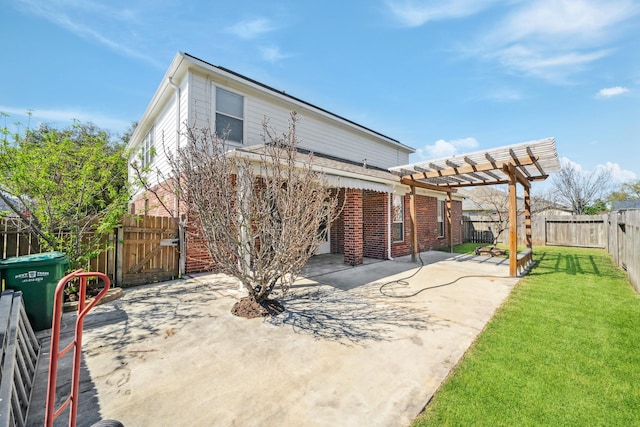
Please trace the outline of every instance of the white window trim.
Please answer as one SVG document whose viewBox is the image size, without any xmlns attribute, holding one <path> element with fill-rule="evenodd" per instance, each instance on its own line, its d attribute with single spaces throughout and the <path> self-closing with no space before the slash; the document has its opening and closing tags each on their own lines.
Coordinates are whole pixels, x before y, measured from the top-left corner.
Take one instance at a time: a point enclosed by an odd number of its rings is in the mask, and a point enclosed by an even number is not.
<svg viewBox="0 0 640 427">
<path fill-rule="evenodd" d="M 444 215 L 444 201 L 438 199 L 437 202 L 437 214 L 438 234 L 437 238 L 441 238 L 445 236 Z"/>
<path fill-rule="evenodd" d="M 391 220 L 391 224 L 392 228 L 396 224 L 402 224 L 401 240 L 392 240 L 392 243 L 400 243 L 405 241 L 404 237 L 405 233 L 405 225 L 404 216 L 405 212 L 404 201 L 404 195 L 394 194 L 392 195 L 391 216 L 392 216 Z M 397 196 L 400 200 L 400 205 L 402 209 L 401 221 L 395 221 L 395 200 Z M 394 234 L 392 229 L 391 235 L 392 239 Z"/>
<path fill-rule="evenodd" d="M 232 140 L 226 141 L 230 144 L 247 146 L 247 135 L 247 97 L 243 94 L 232 90 L 226 87 L 219 86 L 213 83 L 211 85 L 213 89 L 211 94 L 212 114 L 212 120 L 213 126 L 212 133 L 215 133 L 216 127 L 216 120 L 218 112 L 216 99 L 217 95 L 217 90 L 220 89 L 243 98 L 243 117 L 237 117 L 226 113 L 220 112 L 220 114 L 243 121 L 242 122 L 242 126 L 243 138 L 241 142 L 233 141 Z"/>
<path fill-rule="evenodd" d="M 152 125 L 145 135 L 141 143 L 141 164 L 142 168 L 152 165 L 155 158 L 155 152 L 154 154 L 155 146 L 155 125 Z"/>
</svg>

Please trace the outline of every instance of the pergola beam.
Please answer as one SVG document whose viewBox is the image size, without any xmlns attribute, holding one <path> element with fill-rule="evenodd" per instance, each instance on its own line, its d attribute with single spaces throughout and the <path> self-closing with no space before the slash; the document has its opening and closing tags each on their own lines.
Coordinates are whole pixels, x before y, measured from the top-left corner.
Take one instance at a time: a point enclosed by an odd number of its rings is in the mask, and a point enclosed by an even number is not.
<svg viewBox="0 0 640 427">
<path fill-rule="evenodd" d="M 544 171 L 538 162 L 539 161 L 535 161 L 534 164 L 537 169 L 541 175 L 545 175 L 545 173 Z M 526 148 L 527 153 L 532 160 L 533 158 L 534 160 L 535 156 L 531 148 L 532 147 L 526 147 Z"/>
<path fill-rule="evenodd" d="M 458 188 L 502 184 L 508 184 L 509 214 L 509 224 L 510 276 L 516 276 L 519 269 L 532 260 L 532 251 L 520 254 L 521 260 L 518 260 L 517 245 L 518 232 L 517 185 L 521 184 L 524 188 L 524 207 L 526 242 L 527 248 L 531 250 L 531 204 L 530 191 L 532 182 L 545 180 L 549 176 L 549 172 L 557 172 L 560 168 L 553 138 L 547 138 L 541 140 L 467 154 L 461 157 L 455 156 L 450 158 L 416 163 L 389 169 L 400 177 L 400 182 L 411 187 L 412 195 L 412 222 L 414 260 L 418 250 L 415 198 L 416 187 L 447 193 L 447 222 L 449 234 L 449 244 L 452 245 L 452 228 L 451 195 Z"/>
<path fill-rule="evenodd" d="M 515 179 L 526 188 L 529 188 L 531 185 L 528 178 L 523 175 L 518 168 L 517 168 L 512 164 L 508 164 L 507 166 L 503 168 L 504 172 L 510 177 L 511 180 L 511 175 L 514 175 Z"/>
<path fill-rule="evenodd" d="M 402 178 L 400 182 L 405 185 L 418 187 L 421 188 L 441 192 L 449 192 L 454 193 L 458 191 L 452 188 L 449 185 L 445 186 L 440 186 L 426 183 L 416 180 L 406 179 Z"/>
<path fill-rule="evenodd" d="M 427 172 L 416 173 L 403 176 L 402 179 L 416 180 L 436 178 L 450 177 L 476 172 L 482 172 L 500 170 L 513 163 L 509 161 L 494 162 L 490 161 L 487 163 L 472 165 L 462 166 L 458 168 L 443 168 Z M 534 158 L 518 158 L 518 166 L 525 166 L 534 164 L 537 160 Z"/>
</svg>

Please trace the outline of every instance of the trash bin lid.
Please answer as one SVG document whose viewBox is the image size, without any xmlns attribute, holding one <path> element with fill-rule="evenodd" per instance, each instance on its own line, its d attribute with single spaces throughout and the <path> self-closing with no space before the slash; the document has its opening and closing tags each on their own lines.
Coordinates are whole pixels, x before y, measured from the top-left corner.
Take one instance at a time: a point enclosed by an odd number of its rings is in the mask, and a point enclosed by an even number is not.
<svg viewBox="0 0 640 427">
<path fill-rule="evenodd" d="M 65 262 L 69 262 L 65 253 L 55 251 L 54 252 L 50 252 L 35 254 L 13 257 L 7 258 L 3 260 L 0 260 L 0 269 L 20 266 L 22 264 L 28 264 L 32 265 L 34 263 L 42 264 L 46 263 L 47 264 Z"/>
</svg>

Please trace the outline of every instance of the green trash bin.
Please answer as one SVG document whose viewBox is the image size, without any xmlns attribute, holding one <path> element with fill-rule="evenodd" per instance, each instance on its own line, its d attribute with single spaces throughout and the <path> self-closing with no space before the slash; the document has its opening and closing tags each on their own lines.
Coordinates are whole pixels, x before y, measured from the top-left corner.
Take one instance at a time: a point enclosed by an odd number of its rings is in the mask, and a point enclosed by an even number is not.
<svg viewBox="0 0 640 427">
<path fill-rule="evenodd" d="M 25 310 L 34 330 L 51 329 L 52 322 L 55 291 L 57 284 L 64 276 L 70 265 L 68 258 L 63 252 L 48 252 L 44 253 L 8 258 L 0 261 L 0 271 L 6 289 L 22 291 Z"/>
</svg>

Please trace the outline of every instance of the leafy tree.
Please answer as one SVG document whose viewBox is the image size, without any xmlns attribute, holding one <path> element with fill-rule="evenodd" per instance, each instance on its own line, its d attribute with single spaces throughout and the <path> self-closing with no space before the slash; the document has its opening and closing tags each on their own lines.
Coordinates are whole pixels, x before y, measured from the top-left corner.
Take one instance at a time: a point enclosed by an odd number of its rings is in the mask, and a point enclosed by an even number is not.
<svg viewBox="0 0 640 427">
<path fill-rule="evenodd" d="M 553 176 L 552 181 L 555 189 L 554 193 L 555 201 L 571 208 L 574 214 L 585 214 L 588 208 L 595 205 L 598 200 L 604 199 L 609 189 L 611 176 L 610 172 L 605 169 L 599 169 L 593 172 L 587 172 L 582 170 L 576 165 L 570 162 L 566 161 L 562 163 L 560 172 Z"/>
<path fill-rule="evenodd" d="M 198 129 L 189 126 L 186 132 L 187 142 L 175 155 L 167 154 L 171 168 L 171 176 L 164 176 L 158 171 L 158 180 L 178 197 L 188 216 L 187 232 L 204 241 L 216 269 L 238 279 L 248 293 L 248 297 L 236 304 L 231 312 L 246 317 L 270 314 L 283 308 L 268 298 L 277 285 L 285 292 L 322 241 L 319 231 L 325 221 L 332 222 L 338 214 L 338 198 L 328 187 L 324 175 L 313 168 L 313 156 L 298 153 L 295 129 L 298 118 L 293 112 L 287 132 L 279 136 L 264 122 L 264 145 L 235 149 L 227 144 L 224 136 L 218 136 L 208 128 Z"/>
<path fill-rule="evenodd" d="M 84 267 L 90 259 L 98 255 L 101 251 L 97 244 L 104 234 L 112 231 L 125 211 L 129 197 L 127 182 L 127 166 L 123 143 L 111 140 L 109 134 L 92 124 L 76 122 L 67 128 L 60 129 L 44 124 L 35 129 L 28 128 L 23 132 L 11 132 L 3 125 L 0 146 L 0 197 L 20 219 L 27 226 L 38 236 L 42 250 L 57 250 L 65 252 L 69 257 L 73 267 Z"/>
<path fill-rule="evenodd" d="M 636 200 L 640 199 L 640 180 L 636 180 L 638 181 L 623 183 L 620 188 L 620 189 L 612 192 L 609 196 L 607 200 L 612 201 Z"/>
<path fill-rule="evenodd" d="M 598 199 L 591 205 L 587 206 L 584 210 L 584 214 L 589 215 L 597 215 L 607 211 L 608 209 L 606 202 L 602 200 Z"/>
</svg>

